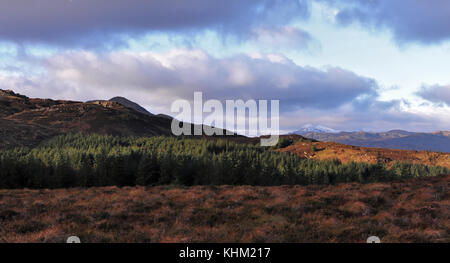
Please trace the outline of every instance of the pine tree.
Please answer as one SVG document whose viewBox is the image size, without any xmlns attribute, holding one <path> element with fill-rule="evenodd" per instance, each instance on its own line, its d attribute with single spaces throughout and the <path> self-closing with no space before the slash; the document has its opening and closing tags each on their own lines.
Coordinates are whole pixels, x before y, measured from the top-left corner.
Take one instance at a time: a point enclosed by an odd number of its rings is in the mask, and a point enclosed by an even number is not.
<svg viewBox="0 0 450 263">
<path fill-rule="evenodd" d="M 160 179 L 160 168 L 156 157 L 147 155 L 144 155 L 141 159 L 138 168 L 136 182 L 137 185 L 147 186 L 148 185 L 154 185 L 158 183 Z"/>
</svg>

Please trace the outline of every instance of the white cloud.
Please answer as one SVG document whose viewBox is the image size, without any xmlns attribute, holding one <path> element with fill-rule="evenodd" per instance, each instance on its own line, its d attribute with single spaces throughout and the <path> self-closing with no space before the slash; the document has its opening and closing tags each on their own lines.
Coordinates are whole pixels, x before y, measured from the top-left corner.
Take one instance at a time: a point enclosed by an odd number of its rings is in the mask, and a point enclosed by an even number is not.
<svg viewBox="0 0 450 263">
<path fill-rule="evenodd" d="M 259 45 L 272 47 L 276 49 L 281 46 L 285 48 L 302 49 L 307 49 L 314 41 L 313 37 L 307 32 L 298 28 L 290 26 L 285 26 L 283 27 L 274 27 L 270 28 L 266 27 L 262 27 L 253 29 L 253 42 Z"/>
<path fill-rule="evenodd" d="M 194 91 L 203 91 L 205 99 L 269 99 L 280 99 L 282 129 L 296 129 L 306 123 L 317 123 L 342 130 L 359 129 L 381 130 L 395 128 L 411 129 L 436 127 L 441 130 L 450 124 L 438 113 L 432 118 L 419 112 L 409 112 L 400 101 L 378 101 L 378 87 L 376 81 L 341 68 L 332 67 L 322 70 L 316 68 L 299 66 L 280 54 L 269 54 L 255 53 L 250 56 L 243 54 L 231 57 L 217 58 L 199 50 L 188 50 L 178 49 L 163 53 L 151 52 L 114 52 L 98 54 L 84 51 L 63 53 L 45 58 L 33 58 L 28 61 L 33 67 L 41 67 L 44 74 L 0 73 L 0 88 L 9 88 L 29 96 L 77 100 L 108 99 L 114 96 L 124 96 L 139 103 L 155 113 L 169 113 L 171 103 L 177 98 L 192 100 Z"/>
<path fill-rule="evenodd" d="M 191 98 L 194 91 L 203 91 L 206 96 L 219 99 L 235 98 L 252 99 L 280 99 L 285 108 L 299 108 L 303 107 L 322 108 L 334 108 L 352 101 L 359 96 L 364 95 L 375 98 L 377 85 L 374 80 L 360 76 L 344 69 L 331 67 L 325 70 L 321 70 L 310 67 L 301 67 L 281 55 L 273 54 L 255 56 L 251 57 L 243 54 L 225 58 L 216 58 L 198 50 L 173 50 L 166 53 L 142 52 L 114 52 L 103 54 L 97 54 L 85 51 L 64 53 L 46 58 L 40 62 L 48 73 L 46 77 L 48 81 L 56 82 L 62 85 L 76 86 L 78 90 L 85 90 L 88 95 L 93 90 L 111 93 L 120 91 L 165 94 L 164 103 L 169 105 L 171 100 L 178 98 Z M 43 89 L 41 92 L 56 95 L 53 91 Z"/>
</svg>

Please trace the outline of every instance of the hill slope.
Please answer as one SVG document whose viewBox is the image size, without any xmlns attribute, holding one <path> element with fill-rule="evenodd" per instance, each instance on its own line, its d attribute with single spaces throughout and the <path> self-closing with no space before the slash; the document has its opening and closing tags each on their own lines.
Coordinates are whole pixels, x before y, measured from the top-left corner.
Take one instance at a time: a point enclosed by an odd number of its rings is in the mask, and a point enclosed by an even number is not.
<svg viewBox="0 0 450 263">
<path fill-rule="evenodd" d="M 125 99 L 114 98 L 115 101 L 102 101 L 80 102 L 45 99 L 33 99 L 8 91 L 0 90 L 0 143 L 0 147 L 16 146 L 21 145 L 30 146 L 59 134 L 80 132 L 85 133 L 95 133 L 113 135 L 140 136 L 171 135 L 171 119 L 154 115 L 140 110 L 140 106 Z"/>
<path fill-rule="evenodd" d="M 10 91 L 0 90 L 0 136 L 0 148 L 19 146 L 33 146 L 46 139 L 62 134 L 79 132 L 88 134 L 93 133 L 106 135 L 127 136 L 173 136 L 171 129 L 172 117 L 163 114 L 155 115 L 147 111 L 141 106 L 122 97 L 115 97 L 108 101 L 98 100 L 84 102 L 44 99 L 33 99 Z M 186 124 L 191 126 L 192 132 L 196 125 Z"/>
<path fill-rule="evenodd" d="M 435 165 L 450 168 L 450 153 L 431 152 L 427 151 L 404 150 L 380 148 L 374 148 L 354 146 L 330 142 L 314 142 L 302 141 L 286 147 L 279 149 L 279 151 L 292 153 L 302 158 L 308 159 L 327 160 L 338 159 L 344 163 L 355 162 L 376 163 L 380 160 L 388 166 L 394 162 L 404 162 L 428 165 Z"/>
</svg>

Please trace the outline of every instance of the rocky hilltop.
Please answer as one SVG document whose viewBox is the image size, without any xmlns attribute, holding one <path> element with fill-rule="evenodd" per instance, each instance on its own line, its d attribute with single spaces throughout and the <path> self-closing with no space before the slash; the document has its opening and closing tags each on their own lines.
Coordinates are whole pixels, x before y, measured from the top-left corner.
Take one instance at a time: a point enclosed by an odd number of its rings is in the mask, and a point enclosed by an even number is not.
<svg viewBox="0 0 450 263">
<path fill-rule="evenodd" d="M 34 145 L 45 139 L 64 133 L 95 133 L 112 135 L 137 136 L 171 135 L 171 119 L 154 115 L 148 112 L 144 112 L 140 106 L 124 98 L 111 101 L 96 101 L 84 102 L 44 99 L 32 99 L 9 90 L 0 90 L 0 147 L 4 147 L 21 145 L 26 146 Z"/>
</svg>

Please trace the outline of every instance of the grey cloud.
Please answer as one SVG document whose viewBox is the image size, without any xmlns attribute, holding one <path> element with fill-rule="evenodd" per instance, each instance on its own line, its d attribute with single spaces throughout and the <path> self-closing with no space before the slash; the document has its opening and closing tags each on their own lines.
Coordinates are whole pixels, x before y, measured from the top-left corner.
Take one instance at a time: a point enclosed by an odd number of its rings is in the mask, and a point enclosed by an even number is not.
<svg viewBox="0 0 450 263">
<path fill-rule="evenodd" d="M 427 0 L 350 0 L 318 0 L 316 1 L 324 1 L 339 8 L 339 12 L 336 17 L 339 22 L 343 24 L 348 24 L 354 22 L 359 22 L 363 25 L 370 28 L 389 28 L 393 33 L 395 38 L 399 43 L 412 42 L 416 42 L 428 44 L 442 42 L 450 39 L 450 5 L 450 1 L 446 0 L 435 0 L 431 1 Z"/>
<path fill-rule="evenodd" d="M 353 107 L 347 108 L 340 108 L 333 111 L 325 111 L 318 109 L 304 109 L 287 113 L 281 116 L 280 125 L 284 130 L 291 131 L 297 130 L 304 125 L 310 123 L 320 124 L 329 127 L 339 130 L 350 131 L 383 131 L 399 129 L 420 132 L 430 132 L 438 130 L 447 130 L 450 126 L 450 119 L 446 118 L 445 112 L 433 115 L 409 112 L 399 108 L 379 108 L 377 104 L 391 103 L 378 101 L 364 109 L 358 109 Z"/>
<path fill-rule="evenodd" d="M 415 94 L 424 99 L 434 103 L 446 104 L 450 107 L 450 85 L 445 86 L 439 85 L 434 85 L 430 86 L 422 86 L 421 90 Z"/>
<path fill-rule="evenodd" d="M 123 90 L 132 91 L 138 91 L 144 94 L 158 94 L 168 99 L 165 103 L 169 105 L 174 98 L 193 98 L 193 91 L 203 91 L 205 97 L 213 99 L 279 99 L 283 111 L 299 108 L 311 108 L 332 109 L 353 101 L 360 96 L 365 96 L 368 100 L 376 98 L 378 86 L 374 80 L 360 76 L 350 71 L 340 68 L 332 67 L 322 70 L 310 67 L 302 67 L 279 55 L 256 55 L 252 57 L 242 55 L 226 58 L 216 58 L 198 50 L 177 50 L 167 53 L 144 53 L 115 52 L 101 55 L 90 52 L 82 52 L 68 53 L 52 57 L 40 62 L 46 68 L 49 78 L 54 79 L 62 83 L 69 83 L 89 92 L 94 89 L 108 91 L 112 93 Z"/>
<path fill-rule="evenodd" d="M 33 0 L 0 0 L 0 38 L 15 41 L 28 41 L 49 42 L 53 44 L 73 44 L 83 40 L 92 45 L 96 42 L 117 33 L 132 34 L 138 32 L 158 31 L 179 32 L 186 32 L 206 29 L 217 30 L 224 34 L 233 34 L 239 36 L 250 35 L 252 28 L 278 26 L 285 25 L 294 19 L 305 18 L 309 16 L 309 4 L 307 0 L 299 0 L 295 1 L 287 0 L 232 0 L 222 1 L 200 0 L 173 0 L 155 1 L 133 0 Z"/>
<path fill-rule="evenodd" d="M 409 111 L 408 103 L 401 100 L 379 101 L 377 93 L 378 87 L 374 80 L 360 76 L 348 70 L 332 67 L 325 69 L 298 66 L 283 56 L 274 54 L 255 54 L 251 57 L 246 55 L 223 58 L 216 58 L 198 50 L 174 50 L 167 53 L 137 52 L 115 52 L 98 54 L 91 52 L 69 52 L 46 58 L 32 58 L 28 61 L 22 61 L 23 64 L 30 63 L 32 67 L 42 67 L 39 75 L 14 73 L 10 75 L 0 72 L 0 89 L 11 89 L 32 97 L 48 97 L 56 99 L 86 100 L 97 99 L 108 99 L 114 96 L 123 96 L 139 103 L 152 112 L 170 114 L 170 105 L 177 98 L 192 100 L 194 91 L 204 91 L 204 99 L 280 99 L 281 113 L 281 125 L 283 130 L 295 130 L 307 123 L 316 123 L 342 130 L 375 130 L 404 129 L 416 131 L 446 130 L 450 125 L 447 109 L 441 108 L 431 115 Z M 443 93 L 437 93 L 435 97 L 445 98 Z"/>
</svg>

